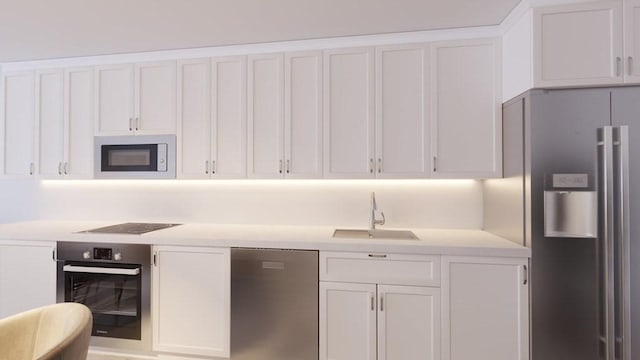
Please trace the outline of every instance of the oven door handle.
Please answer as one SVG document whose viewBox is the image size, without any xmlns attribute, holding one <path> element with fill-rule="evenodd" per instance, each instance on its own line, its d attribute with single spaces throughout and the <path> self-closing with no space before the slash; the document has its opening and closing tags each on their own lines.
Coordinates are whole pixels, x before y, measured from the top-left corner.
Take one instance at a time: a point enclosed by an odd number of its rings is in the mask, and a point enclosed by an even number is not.
<svg viewBox="0 0 640 360">
<path fill-rule="evenodd" d="M 92 273 L 99 274 L 104 274 L 127 275 L 139 275 L 140 271 L 140 268 L 127 269 L 125 268 L 98 267 L 81 266 L 70 265 L 63 265 L 63 271 L 68 272 Z"/>
</svg>

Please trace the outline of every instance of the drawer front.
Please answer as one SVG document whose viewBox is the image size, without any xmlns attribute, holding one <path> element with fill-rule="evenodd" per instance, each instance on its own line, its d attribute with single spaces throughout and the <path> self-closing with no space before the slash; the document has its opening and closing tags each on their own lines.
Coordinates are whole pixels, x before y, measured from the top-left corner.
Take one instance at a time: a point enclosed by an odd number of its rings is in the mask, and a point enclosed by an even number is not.
<svg viewBox="0 0 640 360">
<path fill-rule="evenodd" d="M 320 252 L 320 281 L 326 281 L 372 283 L 379 284 L 404 285 L 435 286 L 440 286 L 440 256 L 418 255 L 383 253 L 360 253 L 338 252 Z"/>
</svg>

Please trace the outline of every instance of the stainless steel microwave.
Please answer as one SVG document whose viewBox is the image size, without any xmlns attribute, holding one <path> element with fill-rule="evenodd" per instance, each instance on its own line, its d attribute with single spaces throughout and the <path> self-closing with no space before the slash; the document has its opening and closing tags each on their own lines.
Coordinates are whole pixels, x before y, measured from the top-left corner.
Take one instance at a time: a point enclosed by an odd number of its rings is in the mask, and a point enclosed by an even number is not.
<svg viewBox="0 0 640 360">
<path fill-rule="evenodd" d="M 170 179 L 176 177 L 176 135 L 158 135 L 156 136 L 100 136 L 94 137 L 95 155 L 94 160 L 95 178 L 106 179 Z"/>
</svg>

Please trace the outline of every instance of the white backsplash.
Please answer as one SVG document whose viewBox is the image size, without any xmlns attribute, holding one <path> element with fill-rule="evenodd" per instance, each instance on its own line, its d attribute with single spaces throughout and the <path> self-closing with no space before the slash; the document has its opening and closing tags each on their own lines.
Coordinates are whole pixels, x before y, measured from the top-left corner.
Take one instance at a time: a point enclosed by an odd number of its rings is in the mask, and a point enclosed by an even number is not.
<svg viewBox="0 0 640 360">
<path fill-rule="evenodd" d="M 183 222 L 207 222 L 229 224 L 321 225 L 345 227 L 366 227 L 368 223 L 370 200 L 370 192 L 375 191 L 378 209 L 385 213 L 387 221 L 386 227 L 402 227 L 461 228 L 480 229 L 482 225 L 482 185 L 480 181 L 468 180 L 445 181 L 441 180 L 307 180 L 162 181 L 81 181 L 65 180 L 61 181 L 43 181 L 38 183 L 36 209 L 38 218 L 49 220 L 150 221 Z"/>
</svg>

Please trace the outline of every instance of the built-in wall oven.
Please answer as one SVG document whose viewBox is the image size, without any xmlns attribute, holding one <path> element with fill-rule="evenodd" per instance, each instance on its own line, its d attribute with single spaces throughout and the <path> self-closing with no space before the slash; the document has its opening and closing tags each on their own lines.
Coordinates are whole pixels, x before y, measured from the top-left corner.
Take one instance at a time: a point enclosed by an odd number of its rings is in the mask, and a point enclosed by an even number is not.
<svg viewBox="0 0 640 360">
<path fill-rule="evenodd" d="M 57 242 L 57 302 L 80 302 L 92 309 L 93 323 L 91 345 L 104 348 L 144 351 L 151 351 L 150 294 L 151 245 L 135 244 Z"/>
</svg>

